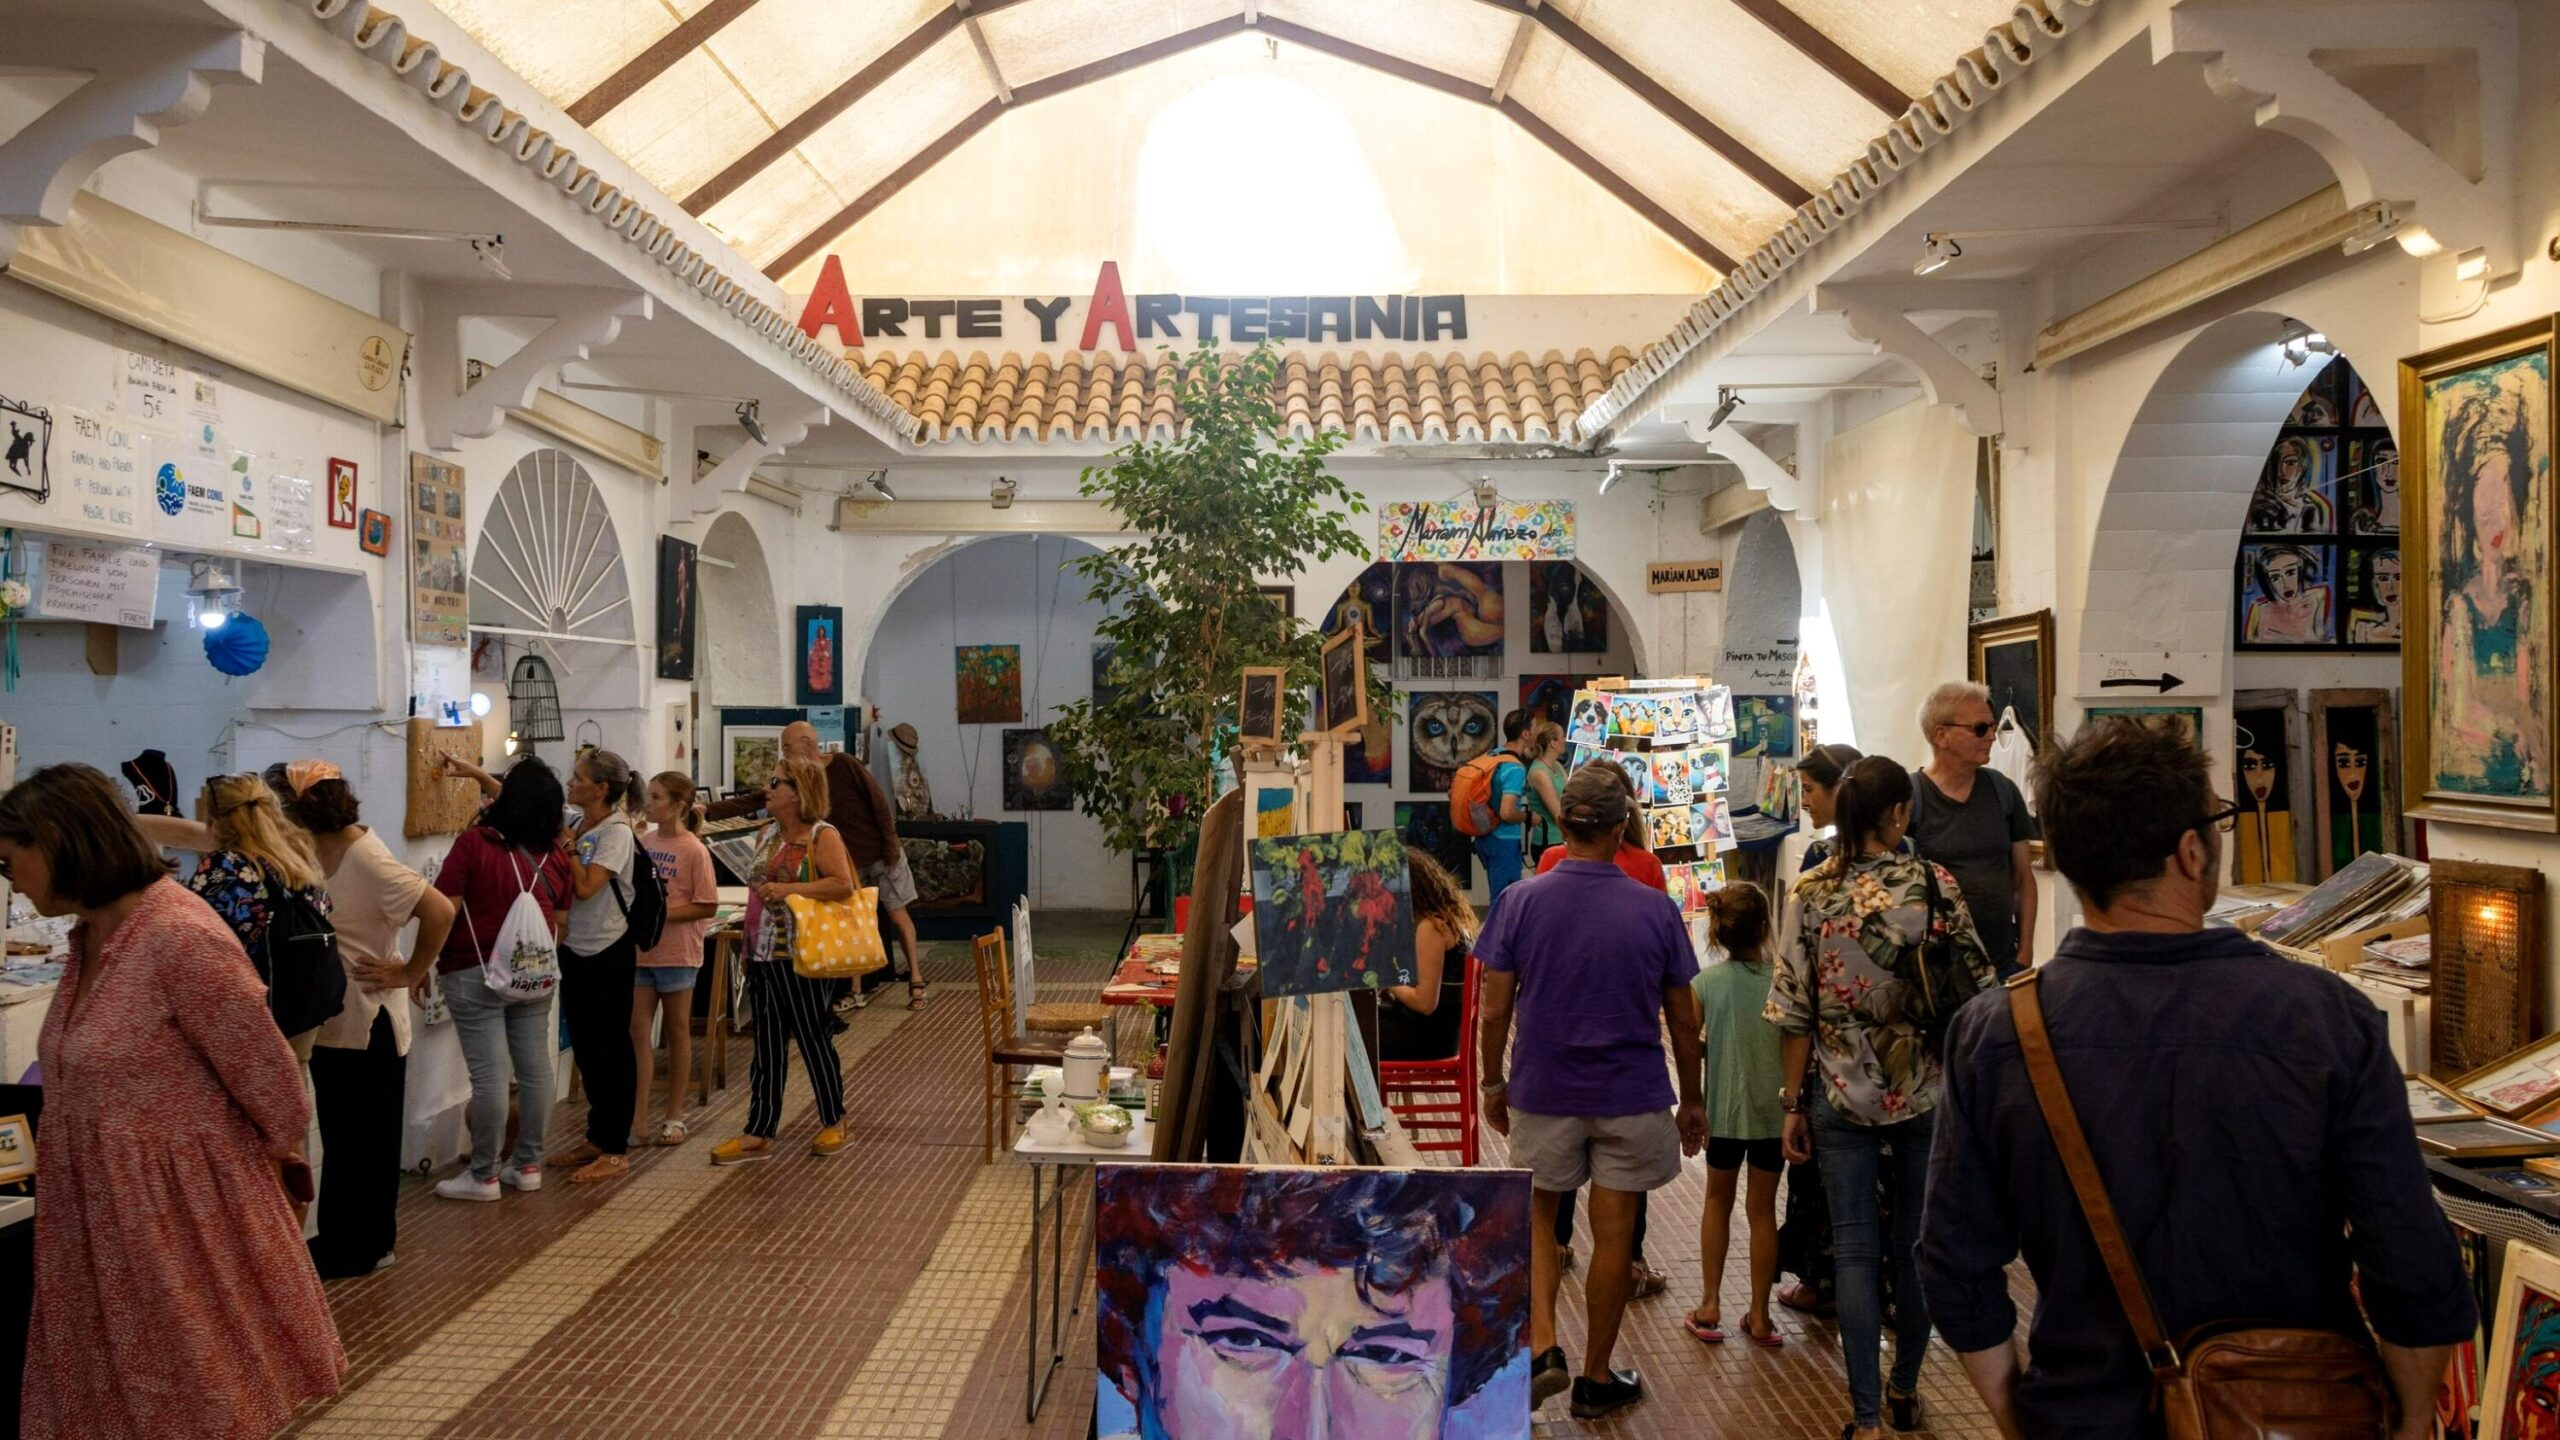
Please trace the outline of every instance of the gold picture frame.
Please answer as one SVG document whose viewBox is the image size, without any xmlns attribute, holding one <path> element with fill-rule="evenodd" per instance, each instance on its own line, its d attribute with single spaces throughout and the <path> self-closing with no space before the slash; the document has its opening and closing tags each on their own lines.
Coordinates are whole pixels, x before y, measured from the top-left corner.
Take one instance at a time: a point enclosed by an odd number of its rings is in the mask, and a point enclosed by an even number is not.
<svg viewBox="0 0 2560 1440">
<path fill-rule="evenodd" d="M 2514 1120 L 2560 1102 L 2560 1031 L 2541 1037 L 2449 1081 L 2450 1090 L 2487 1115 Z"/>
<path fill-rule="evenodd" d="M 2553 691 L 2556 622 L 2550 576 L 2560 552 L 2560 500 L 2549 462 L 2555 448 L 2554 415 L 2560 412 L 2560 318 L 2546 317 L 2404 359 L 2400 365 L 2402 548 L 2404 582 L 2402 804 L 2408 818 L 2545 832 L 2560 831 L 2560 703 Z M 2494 567 L 2484 563 L 2478 539 L 2484 503 L 2509 543 Z M 2448 633 L 2468 636 L 2475 655 L 2458 667 L 2436 650 Z M 2521 468 L 2526 478 L 2482 495 L 2479 482 L 2489 466 L 2506 476 Z M 2484 634 L 2503 656 L 2480 662 Z M 2466 474 L 2447 475 L 2448 460 L 2466 460 Z M 2464 696 L 2458 707 L 2445 705 L 2439 689 Z M 2458 515 L 2451 493 L 2458 488 L 2466 498 Z M 2523 445 L 2522 467 L 2507 461 Z"/>
<path fill-rule="evenodd" d="M 2417 1127 L 2416 1133 L 2421 1148 L 2429 1153 L 2450 1158 L 2473 1159 L 2527 1158 L 2560 1154 L 2560 1137 L 2539 1131 L 2510 1120 L 2485 1116 Z"/>
<path fill-rule="evenodd" d="M 2410 1113 L 2413 1124 L 2422 1125 L 2479 1117 L 2483 1111 L 2444 1082 L 2423 1074 L 2406 1074 L 2403 1078 L 2407 1088 Z"/>
<path fill-rule="evenodd" d="M 2020 650 L 2025 650 L 2025 667 L 2032 670 L 2035 688 L 2033 713 L 2023 718 L 2031 749 L 2042 751 L 2053 729 L 2056 686 L 2053 615 L 2050 609 L 1974 623 L 1968 627 L 1968 680 L 1993 688 L 1992 708 L 1995 720 L 2003 707 L 2004 679 L 2014 680 Z M 2023 783 L 2027 777 L 2009 777 Z"/>
</svg>

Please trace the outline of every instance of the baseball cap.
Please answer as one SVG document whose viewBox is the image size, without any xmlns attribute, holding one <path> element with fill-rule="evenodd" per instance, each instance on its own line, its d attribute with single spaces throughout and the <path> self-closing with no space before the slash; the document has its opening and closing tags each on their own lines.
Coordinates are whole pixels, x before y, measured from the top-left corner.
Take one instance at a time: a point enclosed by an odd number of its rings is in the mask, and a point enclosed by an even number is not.
<svg viewBox="0 0 2560 1440">
<path fill-rule="evenodd" d="M 1623 772 L 1606 759 L 1585 764 L 1569 778 L 1562 796 L 1562 819 L 1569 825 L 1579 828 L 1615 828 L 1624 824 L 1630 812 L 1631 800 Z"/>
</svg>

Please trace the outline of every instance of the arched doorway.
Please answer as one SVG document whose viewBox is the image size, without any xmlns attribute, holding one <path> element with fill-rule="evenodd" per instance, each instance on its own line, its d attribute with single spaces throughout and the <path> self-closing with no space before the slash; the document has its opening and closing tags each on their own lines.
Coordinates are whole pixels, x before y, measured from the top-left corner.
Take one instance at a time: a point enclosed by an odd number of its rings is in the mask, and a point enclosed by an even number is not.
<svg viewBox="0 0 2560 1440">
<path fill-rule="evenodd" d="M 787 640 L 763 546 L 748 518 L 735 512 L 724 512 L 711 522 L 702 543 L 702 599 L 700 656 L 697 678 L 706 711 L 718 706 L 786 706 L 792 697 L 783 653 Z"/>
<path fill-rule="evenodd" d="M 475 650 L 474 673 L 492 678 L 493 733 L 507 734 L 504 688 L 513 660 L 529 652 L 539 657 L 553 678 L 566 739 L 574 743 L 581 720 L 594 721 L 587 738 L 628 750 L 637 745 L 642 682 L 633 600 L 621 544 L 603 495 L 583 465 L 568 452 L 544 447 L 527 453 L 501 478 L 474 543 L 469 568 L 469 615 Z"/>
<path fill-rule="evenodd" d="M 1729 780 L 1733 795 L 1750 798 L 1759 788 L 1763 763 L 1790 765 L 1802 753 L 1802 716 L 1798 702 L 1798 678 L 1803 652 L 1803 589 L 1792 537 L 1780 513 L 1764 510 L 1744 522 L 1735 543 L 1735 558 L 1727 581 L 1722 662 L 1716 668 L 1716 678 L 1734 692 L 1738 716 L 1755 709 L 1767 717 L 1761 724 L 1745 727 L 1745 733 L 1779 736 L 1796 731 L 1793 746 L 1744 749 L 1739 740 Z"/>
</svg>

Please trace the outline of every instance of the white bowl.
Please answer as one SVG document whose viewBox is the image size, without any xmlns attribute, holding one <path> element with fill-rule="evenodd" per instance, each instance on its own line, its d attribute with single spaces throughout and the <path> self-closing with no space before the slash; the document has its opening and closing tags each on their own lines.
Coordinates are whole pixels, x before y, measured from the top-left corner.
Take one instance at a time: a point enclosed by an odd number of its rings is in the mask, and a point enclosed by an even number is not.
<svg viewBox="0 0 2560 1440">
<path fill-rule="evenodd" d="M 1093 1148 L 1115 1149 L 1126 1148 L 1130 1131 L 1088 1129 L 1083 1131 L 1084 1143 Z"/>
</svg>

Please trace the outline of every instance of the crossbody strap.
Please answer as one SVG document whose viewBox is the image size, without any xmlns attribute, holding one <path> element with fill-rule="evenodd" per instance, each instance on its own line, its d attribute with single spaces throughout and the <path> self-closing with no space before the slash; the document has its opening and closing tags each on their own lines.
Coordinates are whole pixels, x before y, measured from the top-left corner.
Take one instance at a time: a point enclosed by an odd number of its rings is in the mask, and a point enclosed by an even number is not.
<svg viewBox="0 0 2560 1440">
<path fill-rule="evenodd" d="M 2079 1122 L 2050 1041 L 2038 995 L 2038 971 L 2029 970 L 2009 982 L 2009 1002 L 2025 1066 L 2039 1106 L 2131 1328 L 2156 1379 L 2166 1382 L 2179 1377 L 2183 1364 L 2174 1345 L 2166 1338 L 2130 1246 L 2122 1229 Z"/>
</svg>

